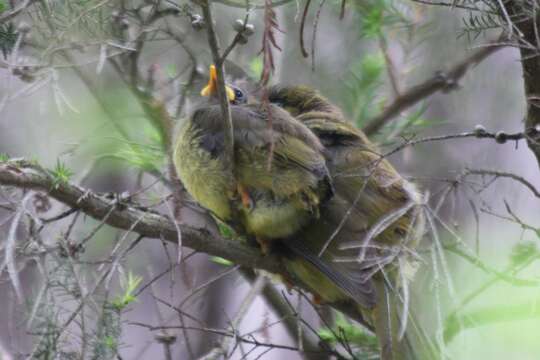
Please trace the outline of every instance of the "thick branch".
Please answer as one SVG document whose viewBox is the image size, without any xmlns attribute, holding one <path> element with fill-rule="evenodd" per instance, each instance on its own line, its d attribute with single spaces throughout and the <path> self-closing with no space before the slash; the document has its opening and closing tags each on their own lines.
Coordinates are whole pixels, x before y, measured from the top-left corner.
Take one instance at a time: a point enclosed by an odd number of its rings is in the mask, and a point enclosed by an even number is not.
<svg viewBox="0 0 540 360">
<path fill-rule="evenodd" d="M 433 94 L 439 91 L 450 91 L 456 89 L 459 81 L 471 67 L 481 62 L 490 55 L 502 47 L 494 43 L 494 44 L 482 48 L 473 53 L 472 55 L 458 63 L 447 72 L 439 72 L 433 77 L 413 87 L 396 98 L 390 105 L 386 107 L 382 113 L 367 122 L 367 124 L 363 129 L 367 135 L 371 135 L 377 132 L 401 112 Z"/>
<path fill-rule="evenodd" d="M 525 20 L 513 23 L 522 35 L 518 41 L 524 41 L 530 44 L 537 44 L 533 47 L 519 46 L 521 56 L 525 89 L 525 93 L 527 102 L 527 112 L 525 122 L 525 133 L 533 130 L 537 130 L 540 125 L 540 58 L 538 55 L 538 28 L 540 20 L 537 10 L 534 16 L 524 9 L 525 3 L 520 1 L 508 1 L 506 4 L 506 9 L 510 17 L 515 17 L 523 13 L 528 14 Z M 527 139 L 529 147 L 534 154 L 540 167 L 540 135 L 538 131 Z"/>
<path fill-rule="evenodd" d="M 149 209 L 130 202 L 126 203 L 120 202 L 113 196 L 105 194 L 98 194 L 69 183 L 56 183 L 53 177 L 44 169 L 36 165 L 23 160 L 13 160 L 5 162 L 0 162 L 0 186 L 11 186 L 23 189 L 30 189 L 47 192 L 49 196 L 96 219 L 116 228 L 135 232 L 145 237 L 162 239 L 173 242 L 177 242 L 178 236 L 176 226 L 168 217 Z M 181 224 L 182 245 L 204 253 L 225 258 L 237 264 L 252 268 L 262 269 L 272 273 L 283 274 L 284 269 L 278 257 L 274 255 L 262 256 L 258 249 L 238 241 L 227 240 L 213 234 L 208 229 L 194 227 L 187 224 Z M 329 305 L 340 311 L 371 329 L 356 306 L 349 304 L 334 303 Z M 300 287 L 305 288 L 304 284 L 294 284 Z"/>
<path fill-rule="evenodd" d="M 86 214 L 109 225 L 119 229 L 130 230 L 150 238 L 160 238 L 173 242 L 177 241 L 177 232 L 174 223 L 167 217 L 149 209 L 130 203 L 120 203 L 113 197 L 97 194 L 72 184 L 65 183 L 55 184 L 54 178 L 41 168 L 24 161 L 11 161 L 4 163 L 0 163 L 0 185 L 13 186 L 20 188 L 44 191 L 57 200 L 62 202 L 69 206 L 80 210 Z M 256 248 L 238 242 L 215 237 L 206 228 L 197 228 L 182 224 L 182 233 L 183 245 L 198 251 L 226 258 L 236 263 L 253 268 L 258 268 L 276 273 L 280 272 L 280 265 L 276 258 L 269 256 L 262 256 Z"/>
</svg>

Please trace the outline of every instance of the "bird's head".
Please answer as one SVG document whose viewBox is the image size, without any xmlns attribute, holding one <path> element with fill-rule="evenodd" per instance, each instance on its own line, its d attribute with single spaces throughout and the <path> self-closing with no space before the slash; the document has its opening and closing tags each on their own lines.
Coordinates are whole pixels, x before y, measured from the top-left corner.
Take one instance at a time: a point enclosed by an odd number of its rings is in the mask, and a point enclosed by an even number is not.
<svg viewBox="0 0 540 360">
<path fill-rule="evenodd" d="M 296 116 L 309 112 L 317 111 L 318 112 L 335 112 L 339 110 L 334 106 L 316 90 L 307 86 L 298 85 L 296 86 L 274 86 L 270 88 L 268 95 L 270 102 L 275 104 L 287 110 L 291 115 Z"/>
<path fill-rule="evenodd" d="M 211 65 L 209 69 L 209 79 L 208 83 L 201 91 L 200 95 L 206 97 L 213 98 L 217 98 L 218 90 L 217 72 L 215 66 Z M 225 88 L 227 97 L 230 103 L 236 105 L 243 104 L 247 102 L 247 97 L 243 90 L 235 86 L 230 84 L 226 84 Z"/>
</svg>

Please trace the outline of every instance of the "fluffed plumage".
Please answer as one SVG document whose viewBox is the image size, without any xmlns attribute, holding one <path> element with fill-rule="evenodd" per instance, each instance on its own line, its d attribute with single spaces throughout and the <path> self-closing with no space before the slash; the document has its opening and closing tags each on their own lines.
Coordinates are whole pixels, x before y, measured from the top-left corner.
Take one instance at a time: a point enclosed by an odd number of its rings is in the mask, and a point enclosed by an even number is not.
<svg viewBox="0 0 540 360">
<path fill-rule="evenodd" d="M 340 111 L 313 89 L 301 86 L 283 87 L 277 86 L 269 89 L 269 100 L 284 108 L 315 133 L 325 147 L 325 156 L 334 186 L 334 196 L 322 205 L 320 218 L 312 221 L 291 239 L 287 241 L 287 247 L 305 261 L 298 261 L 293 258 L 286 263 L 291 271 L 325 301 L 332 302 L 352 300 L 367 308 L 372 308 L 376 302 L 375 290 L 371 279 L 374 274 L 401 254 L 418 239 L 422 221 L 419 211 L 420 196 L 412 184 L 403 179 L 386 159 L 381 158 L 378 151 L 362 132 L 346 121 Z"/>
<path fill-rule="evenodd" d="M 332 189 L 321 144 L 318 138 L 302 124 L 285 111 L 272 104 L 238 105 L 231 106 L 235 145 L 233 169 L 226 169 L 224 158 L 224 124 L 219 106 L 211 103 L 197 108 L 179 130 L 174 147 L 174 160 L 178 175 L 189 193 L 204 207 L 210 210 L 221 220 L 240 226 L 249 234 L 266 239 L 284 238 L 297 231 L 314 216 L 318 217 L 319 204 L 331 195 Z M 249 194 L 252 206 L 241 206 L 238 200 L 238 184 Z M 268 126 L 269 116 L 267 111 L 271 112 L 272 127 Z M 265 203 L 269 206 L 256 206 Z"/>
</svg>

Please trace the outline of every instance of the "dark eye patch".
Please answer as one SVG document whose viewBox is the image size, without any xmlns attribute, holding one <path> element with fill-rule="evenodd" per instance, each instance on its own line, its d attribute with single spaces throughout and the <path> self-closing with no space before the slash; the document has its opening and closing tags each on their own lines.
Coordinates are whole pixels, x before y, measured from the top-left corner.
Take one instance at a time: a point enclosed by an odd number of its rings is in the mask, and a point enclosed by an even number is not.
<svg viewBox="0 0 540 360">
<path fill-rule="evenodd" d="M 245 95 L 244 95 L 243 91 L 237 88 L 234 89 L 235 93 L 235 98 L 239 100 L 243 99 Z"/>
</svg>

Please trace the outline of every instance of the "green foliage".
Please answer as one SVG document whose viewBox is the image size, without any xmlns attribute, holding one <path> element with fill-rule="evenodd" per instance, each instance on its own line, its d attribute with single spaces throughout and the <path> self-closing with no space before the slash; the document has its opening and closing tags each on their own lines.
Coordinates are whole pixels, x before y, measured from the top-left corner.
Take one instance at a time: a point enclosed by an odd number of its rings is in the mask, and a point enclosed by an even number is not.
<svg viewBox="0 0 540 360">
<path fill-rule="evenodd" d="M 165 71 L 166 74 L 169 78 L 173 78 L 177 76 L 178 75 L 178 71 L 177 67 L 175 63 L 171 63 L 167 65 L 166 64 Z"/>
<path fill-rule="evenodd" d="M 119 312 L 105 305 L 102 311 L 101 317 L 98 323 L 98 328 L 93 343 L 93 351 L 92 358 L 93 360 L 110 359 L 115 359 L 117 356 L 119 345 L 119 340 L 121 333 L 120 317 Z"/>
<path fill-rule="evenodd" d="M 259 57 L 254 57 L 249 64 L 249 74 L 251 78 L 255 79 L 260 78 L 261 75 L 263 70 L 263 62 L 261 58 Z"/>
<path fill-rule="evenodd" d="M 0 49 L 5 59 L 13 48 L 17 40 L 17 33 L 15 27 L 13 23 L 9 22 L 10 23 L 0 24 Z"/>
<path fill-rule="evenodd" d="M 6 10 L 7 6 L 5 2 L 6 1 L 0 0 L 0 13 L 4 12 Z"/>
<path fill-rule="evenodd" d="M 58 158 L 55 168 L 52 170 L 50 172 L 53 177 L 53 187 L 57 189 L 60 185 L 67 184 L 73 175 L 74 173 L 63 163 Z"/>
<path fill-rule="evenodd" d="M 220 257 L 214 256 L 212 258 L 211 256 L 211 261 L 220 265 L 227 266 L 232 266 L 234 263 L 226 259 Z"/>
<path fill-rule="evenodd" d="M 120 345 L 122 308 L 135 301 L 134 290 L 142 282 L 140 278 L 131 274 L 123 282 L 123 292 L 114 302 L 109 302 L 106 296 L 101 296 L 99 292 L 85 294 L 81 288 L 80 279 L 76 274 L 88 272 L 89 268 L 74 261 L 68 261 L 65 257 L 51 253 L 44 256 L 43 263 L 45 276 L 38 295 L 31 297 L 36 303 L 30 305 L 28 323 L 35 340 L 31 359 L 82 359 L 103 360 L 116 359 Z M 70 325 L 66 327 L 66 320 L 72 313 L 75 317 Z M 75 313 L 71 312 L 80 305 L 82 307 Z M 87 283 L 85 288 L 92 287 Z M 92 296 L 89 302 L 87 296 Z"/>
<path fill-rule="evenodd" d="M 351 3 L 360 19 L 360 25 L 359 30 L 361 35 L 369 38 L 372 37 L 377 37 L 385 32 L 385 28 L 395 25 L 408 25 L 410 22 L 404 12 L 406 8 L 401 2 L 399 7 L 395 6 L 396 0 L 364 0 L 366 1 L 351 2 Z M 341 0 L 339 0 L 335 5 L 335 10 L 340 11 L 341 4 Z"/>
<path fill-rule="evenodd" d="M 463 17 L 463 28 L 459 36 L 468 36 L 469 41 L 478 37 L 487 30 L 502 28 L 506 26 L 502 21 L 499 15 L 499 11 L 497 2 L 489 1 L 479 1 L 475 7 L 479 10 L 470 11 L 466 17 Z M 471 5 L 464 1 L 460 1 L 456 1 L 456 5 L 460 5 L 464 6 Z"/>
<path fill-rule="evenodd" d="M 6 153 L 0 153 L 0 162 L 7 162 L 9 159 L 10 158 L 8 154 Z"/>
<path fill-rule="evenodd" d="M 325 341 L 332 344 L 346 343 L 358 349 L 357 359 L 370 359 L 377 358 L 378 350 L 378 345 L 377 338 L 373 335 L 369 333 L 361 327 L 350 322 L 340 313 L 336 313 L 336 319 L 333 328 L 322 328 L 318 331 L 318 335 Z"/>
<path fill-rule="evenodd" d="M 234 231 L 231 227 L 226 224 L 222 222 L 218 222 L 218 228 L 221 236 L 225 238 L 230 239 L 234 238 L 236 235 Z"/>
<path fill-rule="evenodd" d="M 516 266 L 521 264 L 525 262 L 533 257 L 538 256 L 538 248 L 534 242 L 522 242 L 515 245 L 512 250 L 510 257 L 510 262 L 512 266 Z M 540 233 L 539 236 L 540 238 Z"/>
<path fill-rule="evenodd" d="M 142 277 L 133 275 L 131 272 L 129 272 L 127 278 L 121 279 L 121 286 L 123 293 L 112 300 L 111 303 L 112 307 L 118 311 L 122 311 L 127 306 L 132 303 L 136 301 L 136 297 L 134 295 L 136 289 L 142 281 Z"/>
<path fill-rule="evenodd" d="M 127 162 L 131 165 L 141 170 L 151 172 L 159 170 L 164 161 L 164 156 L 163 151 L 159 148 L 151 145 L 134 143 L 125 141 L 121 147 L 116 153 L 115 156 Z"/>
<path fill-rule="evenodd" d="M 346 77 L 345 86 L 345 93 L 343 97 L 344 108 L 360 128 L 365 120 L 373 116 L 378 109 L 375 107 L 377 94 L 377 90 L 382 83 L 381 76 L 384 72 L 385 62 L 381 53 L 365 55 L 360 61 L 352 65 Z"/>
<path fill-rule="evenodd" d="M 367 37 L 373 37 L 378 36 L 381 32 L 381 30 L 384 25 L 384 9 L 381 7 L 374 6 L 363 16 L 362 20 L 362 34 Z"/>
</svg>

